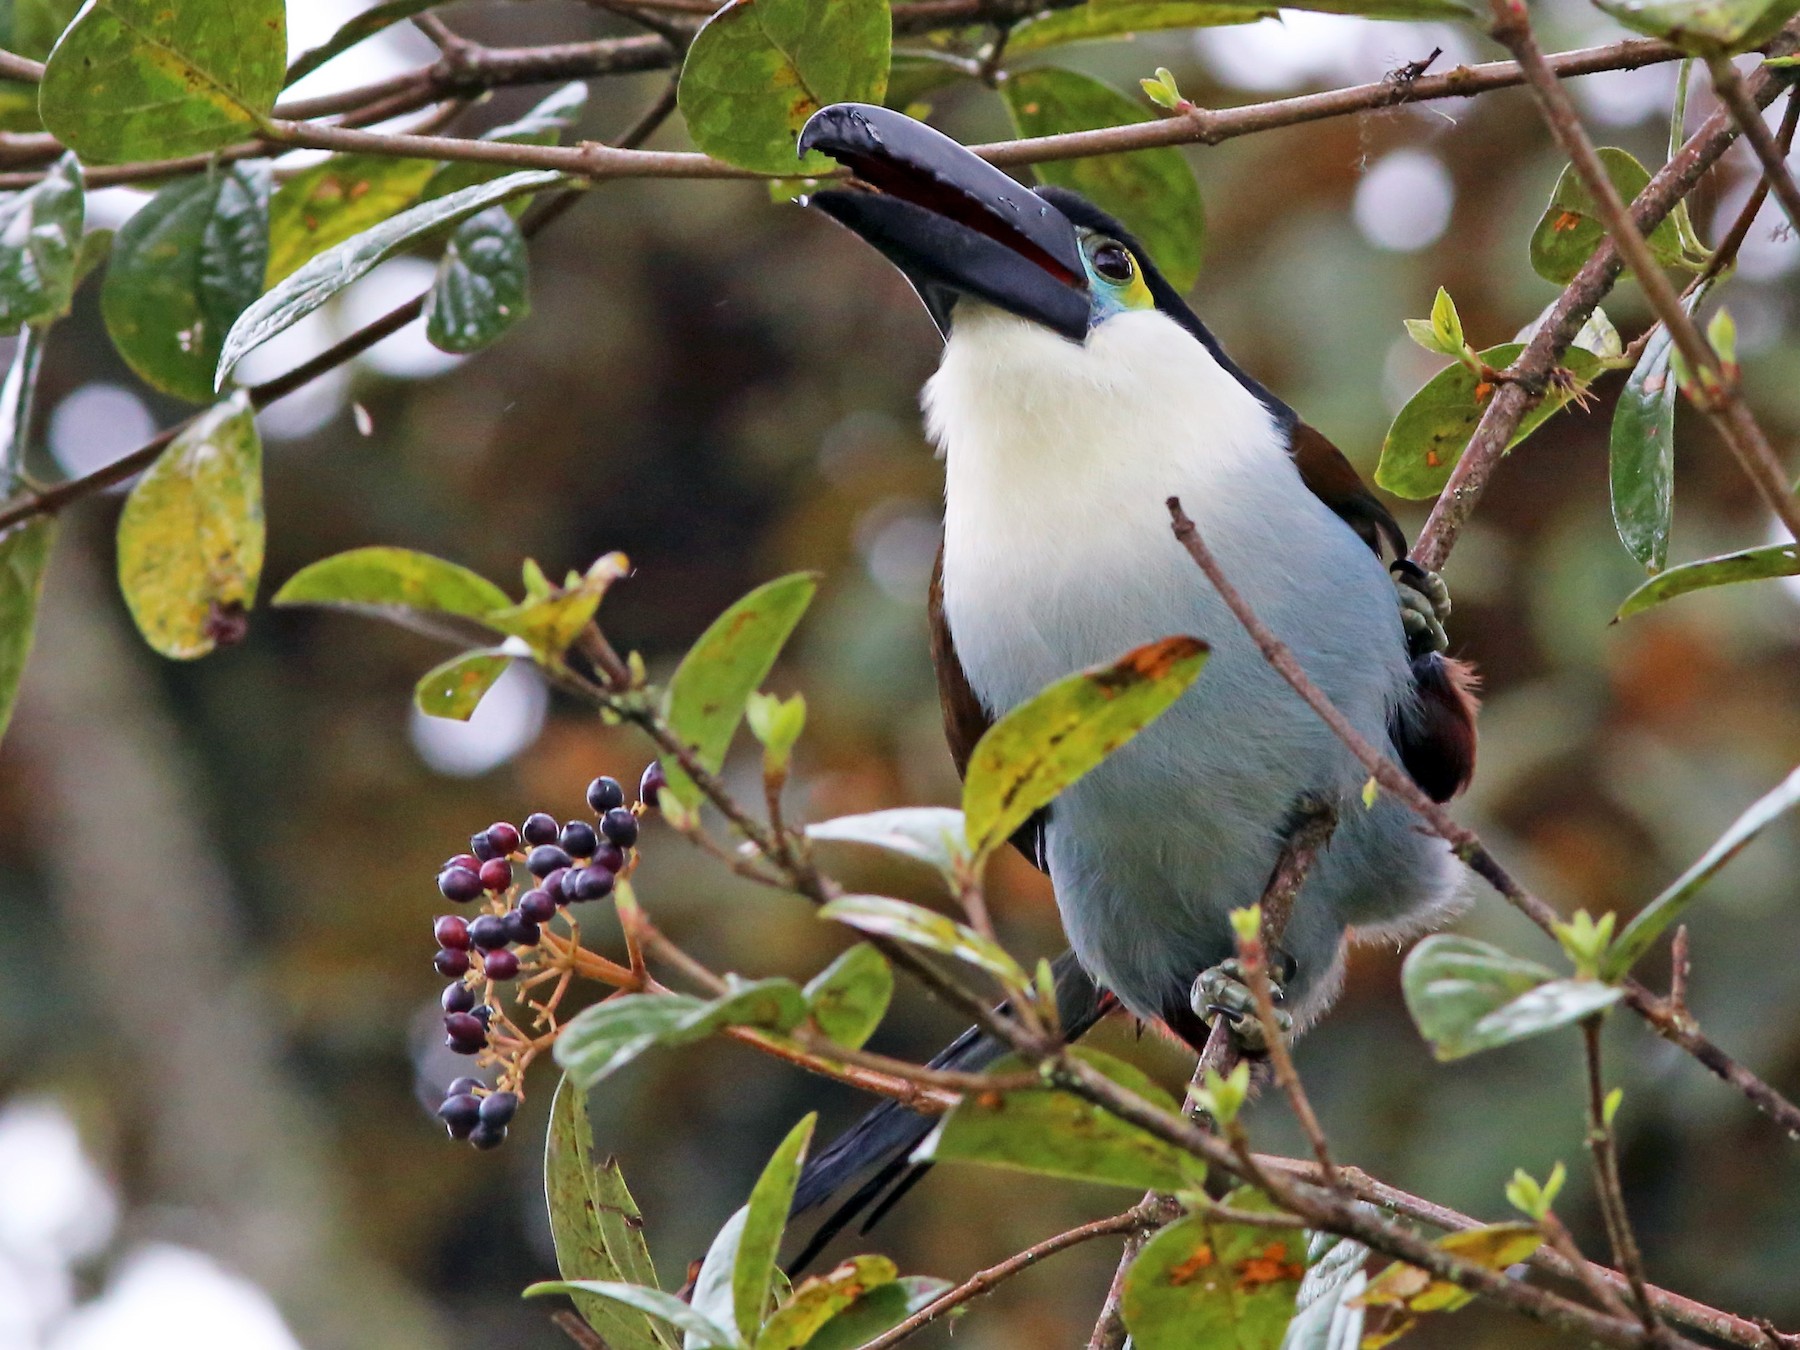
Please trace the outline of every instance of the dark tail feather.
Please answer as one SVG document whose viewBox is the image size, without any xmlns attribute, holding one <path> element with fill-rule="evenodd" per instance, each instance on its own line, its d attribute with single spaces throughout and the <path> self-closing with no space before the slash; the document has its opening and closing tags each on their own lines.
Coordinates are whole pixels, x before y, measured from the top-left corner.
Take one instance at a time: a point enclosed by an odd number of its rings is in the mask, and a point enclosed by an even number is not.
<svg viewBox="0 0 1800 1350">
<path fill-rule="evenodd" d="M 913 1164 L 908 1159 L 937 1123 L 935 1117 L 919 1115 L 891 1101 L 880 1104 L 807 1163 L 796 1191 L 792 1212 L 797 1214 L 821 1205 L 865 1169 L 879 1164 L 878 1171 L 829 1215 L 790 1266 L 789 1273 L 795 1276 L 814 1260 L 823 1248 L 866 1209 L 871 1209 L 862 1231 L 868 1231 L 929 1169 L 929 1164 Z M 1117 1005 L 1112 996 L 1096 986 L 1069 951 L 1053 962 L 1059 1020 L 1067 1040 L 1075 1041 Z M 994 1062 L 1006 1052 L 1004 1046 L 971 1027 L 929 1062 L 933 1068 L 975 1072 Z"/>
</svg>

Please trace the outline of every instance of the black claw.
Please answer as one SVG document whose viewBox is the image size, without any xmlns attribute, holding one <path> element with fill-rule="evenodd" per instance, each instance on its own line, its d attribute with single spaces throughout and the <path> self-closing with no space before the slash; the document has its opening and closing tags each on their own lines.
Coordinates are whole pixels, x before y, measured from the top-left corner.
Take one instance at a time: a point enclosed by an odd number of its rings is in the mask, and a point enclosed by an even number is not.
<svg viewBox="0 0 1800 1350">
<path fill-rule="evenodd" d="M 1246 1014 L 1219 1004 L 1209 1004 L 1206 1008 L 1206 1012 L 1225 1017 L 1232 1027 L 1237 1027 L 1244 1019 Z"/>
<path fill-rule="evenodd" d="M 1429 575 L 1426 570 L 1408 558 L 1400 558 L 1391 563 L 1389 568 L 1390 572 L 1399 576 L 1416 589 L 1422 589 L 1427 584 Z"/>
<path fill-rule="evenodd" d="M 1285 988 L 1293 981 L 1298 971 L 1298 963 L 1294 956 L 1281 947 L 1277 946 L 1270 949 L 1270 957 L 1275 983 Z"/>
</svg>

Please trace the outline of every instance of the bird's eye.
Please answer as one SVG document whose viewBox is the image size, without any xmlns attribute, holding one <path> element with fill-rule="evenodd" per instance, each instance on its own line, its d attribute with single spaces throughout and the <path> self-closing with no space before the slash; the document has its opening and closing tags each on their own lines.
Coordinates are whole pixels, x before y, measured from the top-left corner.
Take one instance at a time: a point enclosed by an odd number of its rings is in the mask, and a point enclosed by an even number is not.
<svg viewBox="0 0 1800 1350">
<path fill-rule="evenodd" d="M 1092 260 L 1095 270 L 1103 277 L 1111 281 L 1123 283 L 1131 280 L 1134 274 L 1134 263 L 1130 252 L 1119 242 L 1108 240 L 1098 245 L 1093 251 Z"/>
</svg>

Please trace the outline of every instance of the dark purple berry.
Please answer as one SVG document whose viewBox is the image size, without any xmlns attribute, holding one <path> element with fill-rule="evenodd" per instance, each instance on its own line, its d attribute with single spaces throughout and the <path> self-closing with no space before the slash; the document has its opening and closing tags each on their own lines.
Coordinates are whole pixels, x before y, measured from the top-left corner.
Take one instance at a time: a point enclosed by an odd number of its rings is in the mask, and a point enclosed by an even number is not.
<svg viewBox="0 0 1800 1350">
<path fill-rule="evenodd" d="M 539 882 L 539 888 L 546 892 L 557 905 L 568 903 L 567 885 L 573 878 L 573 873 L 567 868 L 556 868 Z"/>
<path fill-rule="evenodd" d="M 519 958 L 512 951 L 503 949 L 488 952 L 484 960 L 484 972 L 490 980 L 509 981 L 517 975 L 519 968 Z"/>
<path fill-rule="evenodd" d="M 624 795 L 623 788 L 617 780 L 609 776 L 601 776 L 593 780 L 587 787 L 586 798 L 596 817 L 603 815 L 608 811 L 623 805 Z"/>
<path fill-rule="evenodd" d="M 433 958 L 434 969 L 446 979 L 455 979 L 466 973 L 470 966 L 470 958 L 466 950 L 440 949 Z"/>
<path fill-rule="evenodd" d="M 560 835 L 560 843 L 562 848 L 573 857 L 579 859 L 592 857 L 598 846 L 598 838 L 593 827 L 582 821 L 571 821 L 564 825 Z"/>
<path fill-rule="evenodd" d="M 451 1138 L 460 1140 L 468 1138 L 481 1120 L 480 1112 L 483 1102 L 470 1093 L 457 1093 L 446 1097 L 436 1113 L 444 1123 Z"/>
<path fill-rule="evenodd" d="M 553 843 L 558 836 L 558 827 L 554 818 L 545 813 L 540 812 L 529 815 L 522 825 L 522 836 L 525 843 L 535 846 Z"/>
<path fill-rule="evenodd" d="M 520 1101 L 513 1092 L 492 1092 L 480 1101 L 479 1114 L 482 1123 L 502 1127 L 508 1125 L 516 1113 Z"/>
<path fill-rule="evenodd" d="M 565 891 L 573 900 L 588 901 L 602 899 L 614 889 L 614 875 L 604 867 L 590 866 L 572 874 L 565 883 Z"/>
<path fill-rule="evenodd" d="M 626 859 L 624 851 L 610 840 L 603 840 L 590 861 L 592 865 L 600 866 L 615 874 L 624 868 Z"/>
<path fill-rule="evenodd" d="M 518 908 L 507 912 L 503 917 L 510 943 L 525 947 L 535 947 L 540 939 L 540 929 L 539 924 L 529 919 Z"/>
<path fill-rule="evenodd" d="M 519 848 L 521 839 L 519 830 L 508 822 L 494 822 L 484 833 L 496 856 L 505 856 L 514 852 Z"/>
<path fill-rule="evenodd" d="M 483 863 L 479 873 L 479 879 L 482 886 L 486 891 L 496 893 L 503 892 L 510 887 L 512 880 L 511 863 L 504 858 L 495 858 Z"/>
<path fill-rule="evenodd" d="M 485 1121 L 476 1125 L 469 1136 L 469 1141 L 475 1148 L 486 1151 L 497 1147 L 505 1141 L 507 1131 L 504 1126 L 490 1126 Z"/>
<path fill-rule="evenodd" d="M 464 1076 L 453 1080 L 445 1090 L 447 1096 L 466 1094 L 474 1095 L 485 1086 L 481 1079 L 470 1076 Z"/>
<path fill-rule="evenodd" d="M 554 844 L 543 844 L 533 848 L 527 859 L 527 868 L 534 877 L 543 878 L 558 868 L 566 868 L 571 864 L 572 860 L 566 851 Z"/>
<path fill-rule="evenodd" d="M 444 1013 L 458 1013 L 471 1011 L 474 1006 L 474 993 L 468 986 L 460 982 L 446 986 L 441 997 L 441 1005 Z"/>
<path fill-rule="evenodd" d="M 495 1011 L 490 1005 L 482 1004 L 471 1009 L 471 1013 L 485 1028 L 491 1025 L 491 1021 Z"/>
<path fill-rule="evenodd" d="M 628 809 L 618 808 L 606 813 L 601 819 L 601 829 L 608 839 L 622 849 L 628 849 L 634 845 L 639 835 L 639 823 L 634 813 Z"/>
<path fill-rule="evenodd" d="M 535 889 L 526 892 L 520 898 L 518 904 L 518 913 L 529 922 L 540 925 L 549 921 L 555 914 L 557 907 L 556 900 L 544 889 Z"/>
<path fill-rule="evenodd" d="M 469 936 L 473 945 L 484 952 L 489 952 L 505 947 L 508 941 L 505 922 L 499 916 L 491 914 L 482 914 L 469 927 Z"/>
<path fill-rule="evenodd" d="M 476 1054 L 486 1045 L 487 1031 L 482 1022 L 471 1013 L 452 1013 L 445 1016 L 446 1045 L 453 1051 L 462 1054 Z"/>
<path fill-rule="evenodd" d="M 482 894 L 482 883 L 476 871 L 460 867 L 448 867 L 438 875 L 437 884 L 440 891 L 446 898 L 454 902 L 464 903 L 474 900 Z"/>
<path fill-rule="evenodd" d="M 640 801 L 647 807 L 654 809 L 658 804 L 660 793 L 667 785 L 667 778 L 659 761 L 652 761 L 646 768 L 640 780 L 638 791 Z"/>
<path fill-rule="evenodd" d="M 471 854 L 454 855 L 442 865 L 444 869 L 455 867 L 460 867 L 473 872 L 478 872 L 482 860 Z"/>
<path fill-rule="evenodd" d="M 468 923 L 460 917 L 453 915 L 443 915 L 434 920 L 433 935 L 441 947 L 454 950 L 464 950 L 469 946 Z"/>
<path fill-rule="evenodd" d="M 485 831 L 472 835 L 470 839 L 470 853 L 478 860 L 484 862 L 498 856 L 494 846 Z"/>
</svg>

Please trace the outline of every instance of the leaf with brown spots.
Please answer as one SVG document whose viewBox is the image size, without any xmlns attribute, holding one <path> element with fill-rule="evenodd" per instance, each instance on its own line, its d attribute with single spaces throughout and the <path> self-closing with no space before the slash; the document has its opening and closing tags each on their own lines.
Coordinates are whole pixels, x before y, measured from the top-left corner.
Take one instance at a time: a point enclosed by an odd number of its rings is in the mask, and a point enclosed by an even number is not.
<svg viewBox="0 0 1800 1350">
<path fill-rule="evenodd" d="M 899 1274 L 892 1260 L 878 1255 L 853 1256 L 830 1271 L 803 1281 L 784 1304 L 764 1324 L 754 1340 L 754 1350 L 796 1350 L 810 1344 L 815 1334 L 836 1316 L 873 1291 L 894 1282 Z"/>
<path fill-rule="evenodd" d="M 1596 204 L 1572 166 L 1564 170 L 1530 240 L 1530 261 L 1539 275 L 1559 285 L 1567 285 L 1605 238 L 1605 230 L 1598 217 Z M 1624 202 L 1631 202 L 1650 181 L 1649 171 L 1628 152 L 1614 147 L 1601 147 L 1597 153 L 1608 175 Z M 1690 266 L 1672 216 L 1661 221 L 1647 238 L 1656 261 L 1666 266 Z"/>
<path fill-rule="evenodd" d="M 1294 1314 L 1298 1291 L 1306 1269 L 1306 1239 L 1303 1230 L 1277 1230 L 1215 1222 L 1198 1213 L 1164 1228 L 1143 1249 L 1127 1274 L 1123 1304 L 1124 1319 L 1138 1350 L 1278 1350 Z M 1268 1211 L 1269 1201 L 1244 1187 L 1226 1197 L 1225 1203 L 1235 1208 Z"/>
<path fill-rule="evenodd" d="M 1451 1281 L 1436 1279 L 1425 1270 L 1397 1261 L 1380 1272 L 1354 1302 L 1365 1308 L 1391 1310 L 1391 1316 L 1376 1345 L 1389 1343 L 1411 1328 L 1419 1313 L 1455 1311 L 1467 1305 L 1475 1295 Z M 1492 1271 L 1501 1271 L 1530 1257 L 1542 1243 L 1542 1235 L 1534 1224 L 1502 1223 L 1451 1233 L 1437 1240 L 1434 1245 Z"/>
<path fill-rule="evenodd" d="M 1173 636 L 1139 647 L 1112 664 L 1091 668 L 1056 682 L 1016 708 L 989 729 L 972 752 L 966 774 L 963 805 L 971 850 L 978 860 L 999 847 L 1035 813 L 1133 737 L 1177 700 L 1198 676 L 1209 654 L 1206 644 L 1193 637 Z"/>
</svg>

